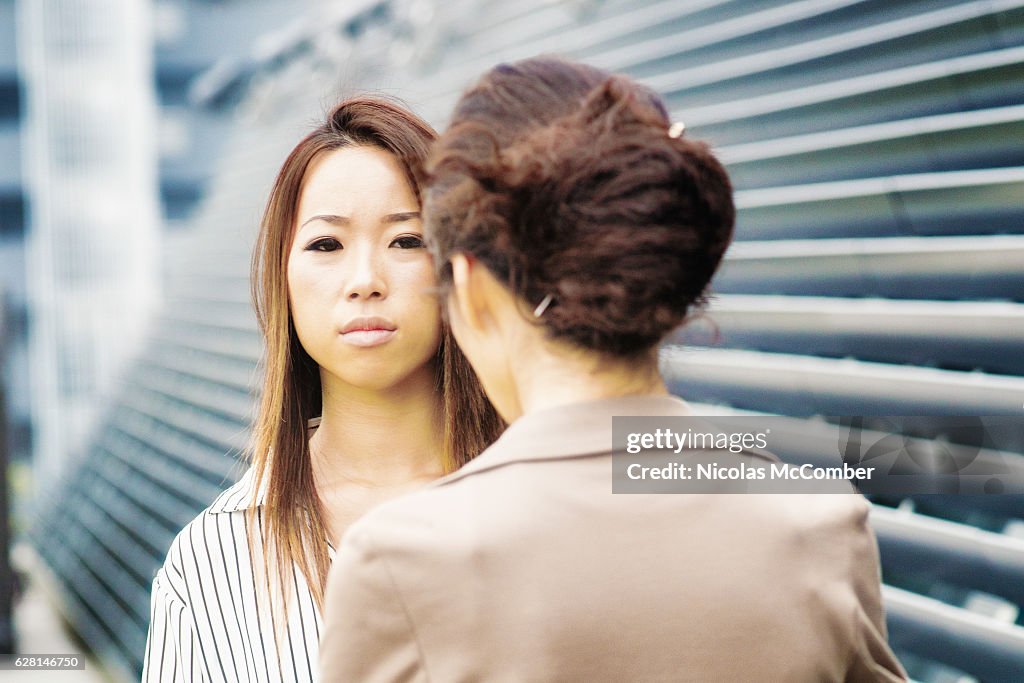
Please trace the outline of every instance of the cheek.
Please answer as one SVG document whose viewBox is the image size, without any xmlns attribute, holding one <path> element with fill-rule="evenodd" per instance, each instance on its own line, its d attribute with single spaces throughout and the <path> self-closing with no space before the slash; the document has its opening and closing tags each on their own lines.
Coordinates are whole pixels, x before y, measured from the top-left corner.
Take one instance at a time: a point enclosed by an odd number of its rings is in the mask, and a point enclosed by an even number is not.
<svg viewBox="0 0 1024 683">
<path fill-rule="evenodd" d="M 315 327 L 318 321 L 325 318 L 317 313 L 316 309 L 321 295 L 318 291 L 318 287 L 322 287 L 322 278 L 315 277 L 308 264 L 304 264 L 301 256 L 290 258 L 287 264 L 286 275 L 287 294 L 293 323 L 301 341 L 311 327 Z"/>
<path fill-rule="evenodd" d="M 301 253 L 299 253 L 293 248 L 290 252 L 285 267 L 285 280 L 290 300 L 293 302 L 297 299 L 301 299 L 301 296 L 296 296 L 302 292 L 305 279 L 303 276 L 303 265 L 301 262 Z"/>
<path fill-rule="evenodd" d="M 297 311 L 296 304 L 304 299 L 300 294 L 302 288 L 297 281 L 295 269 L 293 266 L 293 259 L 290 258 L 286 264 L 285 277 L 285 290 L 289 307 L 293 320 L 295 320 Z"/>
</svg>

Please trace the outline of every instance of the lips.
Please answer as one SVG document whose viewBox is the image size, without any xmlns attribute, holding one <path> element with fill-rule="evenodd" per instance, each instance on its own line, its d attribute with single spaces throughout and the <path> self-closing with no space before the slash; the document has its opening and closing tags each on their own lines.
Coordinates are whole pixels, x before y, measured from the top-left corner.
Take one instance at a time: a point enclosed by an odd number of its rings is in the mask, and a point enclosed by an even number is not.
<svg viewBox="0 0 1024 683">
<path fill-rule="evenodd" d="M 386 343 L 395 335 L 397 326 L 387 319 L 378 317 L 354 318 L 342 328 L 340 335 L 343 341 L 351 345 L 361 347 L 371 347 Z"/>
<path fill-rule="evenodd" d="M 363 317 L 353 319 L 342 328 L 341 333 L 344 334 L 351 332 L 362 331 L 395 331 L 398 327 L 388 319 L 380 317 Z"/>
</svg>

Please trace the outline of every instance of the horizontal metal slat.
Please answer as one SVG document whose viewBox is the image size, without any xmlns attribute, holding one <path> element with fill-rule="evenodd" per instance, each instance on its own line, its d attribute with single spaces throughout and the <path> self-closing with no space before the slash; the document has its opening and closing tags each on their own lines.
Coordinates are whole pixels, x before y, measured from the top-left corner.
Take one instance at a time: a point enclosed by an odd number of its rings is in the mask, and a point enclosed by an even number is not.
<svg viewBox="0 0 1024 683">
<path fill-rule="evenodd" d="M 90 498 L 100 501 L 110 499 L 111 510 L 116 512 L 124 525 L 143 538 L 152 538 L 155 547 L 159 541 L 167 541 L 174 536 L 171 530 L 183 528 L 203 506 L 199 503 L 176 497 L 164 488 L 143 477 L 138 476 L 124 461 L 127 454 L 121 453 L 122 458 L 114 453 L 120 446 L 116 444 L 105 444 L 104 449 L 110 457 L 102 458 L 95 468 L 96 473 L 103 480 L 91 483 L 97 494 L 89 493 Z M 137 518 L 131 523 L 126 523 L 133 513 Z"/>
<path fill-rule="evenodd" d="M 179 291 L 172 297 L 166 297 L 160 319 L 167 320 L 167 326 L 215 325 L 222 328 L 244 332 L 259 333 L 251 301 L 247 297 L 243 299 L 236 288 L 229 291 L 224 291 L 219 294 L 188 289 Z M 160 328 L 156 330 L 158 334 L 164 330 Z"/>
<path fill-rule="evenodd" d="M 760 52 L 764 50 L 765 36 L 777 36 L 791 24 L 827 15 L 840 9 L 867 4 L 864 0 L 805 0 L 797 2 L 791 2 L 761 10 L 748 12 L 725 20 L 697 26 L 662 37 L 637 41 L 618 49 L 604 51 L 590 60 L 594 65 L 613 71 L 627 71 L 638 77 L 654 75 L 658 70 L 675 67 L 675 61 L 685 56 L 696 62 L 714 64 L 714 57 L 704 53 L 730 54 L 735 60 L 734 52 Z"/>
<path fill-rule="evenodd" d="M 251 392 L 254 388 L 254 381 L 257 376 L 255 363 L 242 359 L 210 354 L 194 348 L 176 346 L 162 342 L 155 342 L 137 364 L 138 372 L 144 374 L 148 372 L 166 377 L 171 373 L 185 381 L 190 379 L 217 394 L 224 393 L 235 406 L 236 410 L 245 410 L 244 404 L 252 403 Z"/>
<path fill-rule="evenodd" d="M 186 374 L 178 370 L 155 365 L 143 365 L 133 374 L 133 380 L 138 386 L 176 400 L 183 401 L 217 416 L 244 424 L 248 424 L 252 418 L 253 403 L 248 393 L 239 391 L 234 387 L 210 381 L 191 373 Z"/>
<path fill-rule="evenodd" d="M 942 662 L 992 683 L 1017 683 L 1024 678 L 1024 628 L 999 622 L 892 586 L 883 586 L 882 592 L 889 626 L 889 640 L 891 645 Z"/>
<path fill-rule="evenodd" d="M 153 575 L 154 557 L 144 549 L 134 537 L 128 533 L 98 506 L 81 506 L 77 514 L 82 523 L 107 550 L 114 557 L 133 575 L 136 582 L 148 591 Z"/>
<path fill-rule="evenodd" d="M 131 387 L 122 400 L 126 404 L 131 405 L 134 410 L 213 448 L 225 452 L 242 452 L 248 442 L 247 432 L 248 426 L 225 420 L 184 403 L 147 390 L 141 387 Z"/>
<path fill-rule="evenodd" d="M 260 376 L 259 362 L 258 358 L 245 357 L 240 353 L 223 353 L 196 345 L 184 344 L 167 337 L 152 342 L 147 352 L 140 360 L 138 367 L 146 365 L 188 376 L 193 376 L 210 383 L 223 386 L 241 394 L 247 395 L 255 389 L 256 383 Z"/>
<path fill-rule="evenodd" d="M 122 650 L 95 614 L 88 609 L 83 601 L 82 592 L 88 592 L 88 588 L 83 588 L 82 578 L 76 574 L 59 577 L 70 580 L 68 584 L 56 586 L 56 590 L 62 597 L 61 604 L 65 613 L 75 626 L 77 632 L 88 645 L 91 651 L 102 658 L 105 667 L 117 671 L 124 680 L 130 680 L 142 666 L 141 656 L 132 656 L 137 652 L 144 652 L 145 634 L 142 643 L 135 642 L 130 650 Z"/>
<path fill-rule="evenodd" d="M 700 106 L 808 86 L 812 83 L 851 77 L 889 68 L 951 57 L 992 47 L 989 41 L 957 42 L 968 25 L 984 35 L 992 31 L 991 17 L 1000 13 L 1020 9 L 1024 4 L 1018 0 L 997 0 L 993 2 L 970 2 L 809 41 L 693 67 L 676 69 L 662 75 L 648 78 L 647 83 L 670 98 L 685 92 L 688 101 Z M 898 51 L 893 47 L 903 41 L 925 35 L 932 50 L 913 54 L 908 50 Z M 875 50 L 877 58 L 871 61 L 865 57 L 869 47 Z M 807 66 L 820 59 L 817 69 Z M 820 65 L 829 64 L 830 72 Z"/>
<path fill-rule="evenodd" d="M 75 531 L 84 531 L 84 534 L 74 533 L 67 536 L 82 540 L 70 541 L 74 543 L 76 552 L 94 572 L 106 589 L 104 592 L 109 596 L 116 596 L 118 601 L 122 603 L 137 624 L 147 625 L 149 614 L 149 582 L 142 584 L 136 576 L 126 570 L 119 559 L 117 550 L 109 547 L 103 542 L 103 538 L 96 535 L 95 516 L 86 511 L 81 511 L 75 518 L 79 528 Z M 95 599 L 101 596 L 90 596 Z"/>
<path fill-rule="evenodd" d="M 759 187 L 869 177 L 956 170 L 1024 166 L 1024 104 L 993 109 L 960 112 L 874 124 L 855 128 L 829 131 L 727 147 L 718 150 L 718 156 L 725 164 L 736 187 L 745 189 Z"/>
<path fill-rule="evenodd" d="M 106 666 L 115 666 L 127 678 L 127 670 L 138 671 L 142 667 L 141 655 L 144 651 L 146 634 L 145 630 L 139 631 L 132 621 L 118 616 L 124 611 L 114 612 L 102 604 L 94 604 L 87 598 L 101 590 L 99 583 L 76 555 L 64 563 L 53 563 L 50 555 L 43 550 L 48 539 L 37 539 L 37 546 L 60 580 L 57 589 L 63 596 L 62 607 L 73 620 L 77 631 L 89 645 L 93 652 L 101 656 Z"/>
<path fill-rule="evenodd" d="M 184 468 L 214 482 L 233 480 L 237 478 L 235 474 L 238 462 L 227 452 L 205 441 L 195 439 L 166 424 L 130 407 L 122 405 L 111 421 L 110 426 L 111 430 L 148 444 L 151 450 L 169 461 L 175 462 Z"/>
<path fill-rule="evenodd" d="M 707 313 L 707 324 L 698 318 L 677 333 L 674 339 L 693 345 L 734 347 L 795 354 L 853 357 L 870 360 L 992 371 L 1024 375 L 1024 358 L 1019 352 L 1024 346 L 1024 305 L 1000 302 L 956 302 L 818 297 L 722 295 L 712 301 Z"/>
<path fill-rule="evenodd" d="M 803 87 L 704 106 L 695 106 L 682 97 L 678 103 L 678 114 L 696 136 L 719 146 L 790 136 L 806 133 L 951 112 L 1007 106 L 1024 99 L 1024 45 L 994 50 L 813 84 Z"/>
<path fill-rule="evenodd" d="M 117 525 L 129 530 L 133 535 L 146 539 L 145 554 L 149 556 L 149 573 L 150 579 L 163 560 L 178 529 L 171 531 L 153 517 L 147 516 L 148 511 L 139 507 L 137 502 L 124 497 L 106 478 L 107 473 L 101 473 L 90 489 L 90 494 L 98 494 L 92 499 L 97 501 L 103 493 L 109 496 L 102 499 L 102 512 L 115 521 Z M 137 569 L 145 571 L 145 566 L 140 563 Z"/>
<path fill-rule="evenodd" d="M 545 36 L 571 30 L 574 25 L 573 7 L 558 3 L 552 3 L 545 0 L 530 0 L 513 3 L 498 3 L 488 11 L 478 10 L 478 16 L 484 17 L 485 21 L 477 24 L 465 34 L 465 50 L 481 56 L 492 55 L 515 46 L 525 35 L 534 35 Z M 499 14 L 504 14 L 499 21 L 495 20 Z"/>
<path fill-rule="evenodd" d="M 886 364 L 745 351 L 666 347 L 662 353 L 662 369 L 669 387 L 683 398 L 712 403 L 726 403 L 741 408 L 793 415 L 1019 415 L 1024 404 L 1024 378 L 999 376 Z"/>
<path fill-rule="evenodd" d="M 487 68 L 500 61 L 512 61 L 540 54 L 552 53 L 563 54 L 585 59 L 601 54 L 608 43 L 618 43 L 631 34 L 639 34 L 664 26 L 685 26 L 690 17 L 720 8 L 727 10 L 736 4 L 730 0 L 694 0 L 684 3 L 672 0 L 638 7 L 631 3 L 629 7 L 609 8 L 611 15 L 555 35 L 527 32 L 518 36 L 518 43 L 498 51 L 483 50 L 479 53 L 470 52 L 437 73 L 429 74 L 433 87 L 425 96 L 424 113 L 437 112 L 433 118 L 441 122 L 448 116 L 453 100 Z"/>
<path fill-rule="evenodd" d="M 770 294 L 885 297 L 944 300 L 971 299 L 993 299 L 1024 300 L 1024 278 L 1020 266 L 1024 261 L 1024 236 L 996 236 L 875 238 L 739 242 L 732 245 L 712 283 L 713 291 L 726 294 Z"/>
<path fill-rule="evenodd" d="M 1024 212 L 1021 199 L 1024 195 L 1024 167 L 1017 167 L 889 176 L 737 191 L 735 199 L 738 211 L 736 239 L 744 240 L 992 234 L 1024 233 Z"/>
<path fill-rule="evenodd" d="M 123 433 L 110 430 L 104 439 L 104 444 L 110 453 L 133 472 L 133 476 L 175 494 L 177 499 L 183 501 L 190 501 L 199 506 L 212 502 L 224 487 L 215 482 L 198 476 L 176 464 L 173 460 L 154 457 L 156 455 L 147 444 Z"/>
<path fill-rule="evenodd" d="M 168 353 L 181 355 L 192 354 L 207 356 L 217 360 L 225 360 L 229 362 L 240 362 L 254 368 L 261 358 L 264 344 L 259 334 L 254 331 L 242 331 L 228 327 L 221 328 L 211 325 L 194 324 L 163 332 L 153 343 L 160 348 L 160 354 Z"/>
<path fill-rule="evenodd" d="M 884 571 L 891 568 L 920 577 L 947 582 L 1003 597 L 1020 605 L 1024 605 L 1024 540 L 984 531 L 964 525 L 873 505 L 871 512 L 871 522 L 878 539 Z"/>
</svg>

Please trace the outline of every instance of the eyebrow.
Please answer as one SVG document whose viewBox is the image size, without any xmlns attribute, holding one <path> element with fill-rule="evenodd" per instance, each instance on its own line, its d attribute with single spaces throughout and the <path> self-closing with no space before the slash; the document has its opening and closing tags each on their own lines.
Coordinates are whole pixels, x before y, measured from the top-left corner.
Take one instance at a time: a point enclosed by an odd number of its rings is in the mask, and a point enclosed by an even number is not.
<svg viewBox="0 0 1024 683">
<path fill-rule="evenodd" d="M 383 220 L 384 223 L 398 223 L 420 218 L 420 211 L 411 211 L 409 212 L 402 212 L 386 215 Z"/>
<path fill-rule="evenodd" d="M 348 225 L 351 221 L 350 217 L 331 214 L 319 214 L 311 217 L 304 221 L 299 227 L 300 229 L 306 225 L 316 220 L 321 220 L 334 225 Z M 420 218 L 420 211 L 411 211 L 389 214 L 384 216 L 381 222 L 387 224 L 398 223 Z"/>
</svg>

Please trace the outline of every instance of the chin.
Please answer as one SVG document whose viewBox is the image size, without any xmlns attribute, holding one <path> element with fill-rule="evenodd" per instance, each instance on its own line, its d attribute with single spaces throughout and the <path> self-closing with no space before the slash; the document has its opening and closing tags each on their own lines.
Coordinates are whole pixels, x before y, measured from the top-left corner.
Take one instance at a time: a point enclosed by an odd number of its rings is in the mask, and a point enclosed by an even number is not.
<svg viewBox="0 0 1024 683">
<path fill-rule="evenodd" d="M 434 381 L 434 368 L 432 363 L 426 362 L 416 366 L 408 367 L 397 366 L 393 360 L 389 362 L 368 362 L 364 359 L 350 361 L 339 368 L 326 370 L 344 384 L 365 391 L 389 391 L 412 385 L 418 380 L 426 380 L 432 388 Z"/>
<path fill-rule="evenodd" d="M 370 370 L 368 371 L 339 373 L 335 374 L 343 383 L 357 389 L 368 391 L 388 391 L 399 387 L 406 383 L 413 373 L 406 374 L 400 373 L 390 373 L 382 371 L 375 372 Z"/>
</svg>

